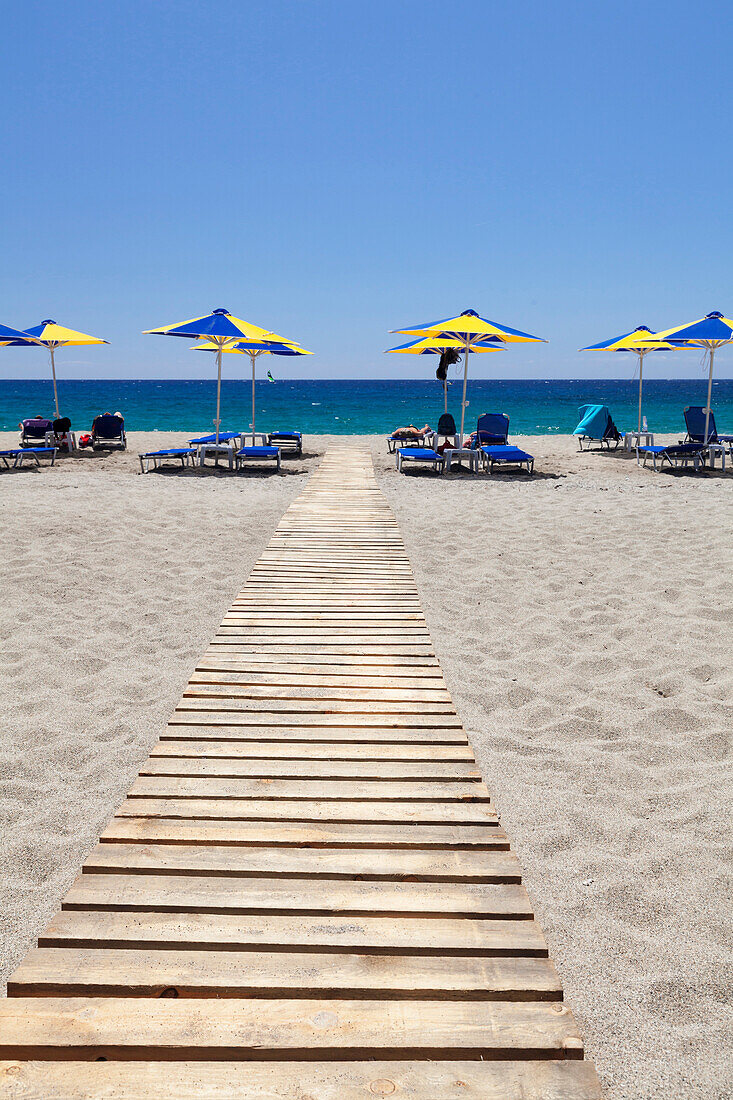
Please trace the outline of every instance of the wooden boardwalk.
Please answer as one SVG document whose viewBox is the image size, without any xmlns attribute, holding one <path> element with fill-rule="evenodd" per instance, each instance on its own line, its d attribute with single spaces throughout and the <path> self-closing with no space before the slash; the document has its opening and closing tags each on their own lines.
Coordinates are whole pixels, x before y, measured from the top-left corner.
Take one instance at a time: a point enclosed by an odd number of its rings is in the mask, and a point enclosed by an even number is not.
<svg viewBox="0 0 733 1100">
<path fill-rule="evenodd" d="M 384 1096 L 420 1100 L 596 1100 L 602 1095 L 521 881 L 521 869 L 500 826 L 436 659 L 398 527 L 378 488 L 367 451 L 334 446 L 291 507 L 193 674 L 171 721 L 45 932 L 9 981 L 8 998 L 0 1002 L 0 1095 L 27 1098 L 255 1098 L 261 1100 L 363 1100 Z"/>
</svg>

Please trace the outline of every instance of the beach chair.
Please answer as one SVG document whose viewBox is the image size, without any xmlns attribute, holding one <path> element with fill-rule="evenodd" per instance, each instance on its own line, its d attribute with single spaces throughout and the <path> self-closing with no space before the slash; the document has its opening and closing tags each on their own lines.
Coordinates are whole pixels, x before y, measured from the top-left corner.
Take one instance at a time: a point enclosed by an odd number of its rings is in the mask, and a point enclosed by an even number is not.
<svg viewBox="0 0 733 1100">
<path fill-rule="evenodd" d="M 167 463 L 180 461 L 182 470 L 188 465 L 194 466 L 197 453 L 196 448 L 172 448 L 139 454 L 141 473 L 148 473 L 151 467 L 156 471 L 160 465 Z"/>
<path fill-rule="evenodd" d="M 42 444 L 47 446 L 47 436 L 49 440 L 53 433 L 53 422 L 48 419 L 40 417 L 34 417 L 22 421 L 19 425 L 20 432 L 19 445 L 21 448 L 30 447 L 37 447 Z"/>
<path fill-rule="evenodd" d="M 281 469 L 281 453 L 279 447 L 264 445 L 258 445 L 256 446 L 244 446 L 237 451 L 234 456 L 237 470 L 241 470 L 245 464 L 255 461 L 262 461 L 275 460 L 278 473 Z"/>
<path fill-rule="evenodd" d="M 491 447 L 508 445 L 509 416 L 505 414 L 493 414 L 485 413 L 478 418 L 475 436 L 472 445 L 474 449 L 486 446 Z"/>
<path fill-rule="evenodd" d="M 687 432 L 684 442 L 720 444 L 728 446 L 729 453 L 733 454 L 733 435 L 719 435 L 716 428 L 715 417 L 712 408 L 709 415 L 708 430 L 708 439 L 704 440 L 706 412 L 703 406 L 691 406 L 684 409 L 684 415 Z"/>
<path fill-rule="evenodd" d="M 387 439 L 389 453 L 395 453 L 398 443 L 403 448 L 420 448 L 426 446 L 430 447 L 435 445 L 437 441 L 437 437 L 435 432 L 427 432 L 425 436 L 405 435 L 399 431 L 394 433 Z"/>
<path fill-rule="evenodd" d="M 126 436 L 123 417 L 118 414 L 103 414 L 96 417 L 93 422 L 91 432 L 93 450 L 101 447 L 108 448 L 119 447 L 124 450 L 126 446 Z"/>
<path fill-rule="evenodd" d="M 654 470 L 658 471 L 666 463 L 673 467 L 680 465 L 685 466 L 691 461 L 697 471 L 705 462 L 706 449 L 701 443 L 682 443 L 669 445 L 640 446 L 636 448 L 637 464 L 645 467 L 648 459 L 652 460 Z"/>
<path fill-rule="evenodd" d="M 0 453 L 0 458 L 5 468 L 18 468 L 22 466 L 26 458 L 32 458 L 35 462 L 37 466 L 40 466 L 40 456 L 46 456 L 50 457 L 50 466 L 54 465 L 57 452 L 57 447 L 31 447 L 1 450 Z"/>
<path fill-rule="evenodd" d="M 612 443 L 615 451 L 623 439 L 612 419 L 609 409 L 605 405 L 589 404 L 579 407 L 580 421 L 572 433 L 579 437 L 579 445 L 581 452 L 585 441 L 588 445 L 586 449 L 590 450 L 590 443 L 599 442 L 601 451 L 605 445 L 610 451 Z"/>
<path fill-rule="evenodd" d="M 444 457 L 431 447 L 411 446 L 399 448 L 396 453 L 396 464 L 398 472 L 403 472 L 403 466 L 404 462 L 410 462 L 430 464 L 435 472 L 439 472 L 443 470 L 445 463 Z"/>
<path fill-rule="evenodd" d="M 514 445 L 496 445 L 494 446 L 483 446 L 479 449 L 484 470 L 488 470 L 490 475 L 493 471 L 493 466 L 517 466 L 521 469 L 525 465 L 530 476 L 533 472 L 534 457 Z"/>
<path fill-rule="evenodd" d="M 284 431 L 275 431 L 268 434 L 267 439 L 268 446 L 277 446 L 282 451 L 284 450 L 290 452 L 296 456 L 302 456 L 302 433 L 298 432 Z"/>
<path fill-rule="evenodd" d="M 211 433 L 197 438 L 188 440 L 189 446 L 194 447 L 218 443 L 216 433 Z M 233 445 L 232 440 L 238 445 L 243 433 L 228 431 L 219 433 L 218 442 L 222 444 L 226 444 Z"/>
</svg>

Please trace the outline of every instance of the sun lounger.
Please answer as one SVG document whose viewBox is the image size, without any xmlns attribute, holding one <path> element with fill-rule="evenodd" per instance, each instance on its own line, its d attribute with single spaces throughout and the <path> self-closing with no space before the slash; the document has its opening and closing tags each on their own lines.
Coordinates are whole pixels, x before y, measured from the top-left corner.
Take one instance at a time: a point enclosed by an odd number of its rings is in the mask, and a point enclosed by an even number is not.
<svg viewBox="0 0 733 1100">
<path fill-rule="evenodd" d="M 126 449 L 126 436 L 123 417 L 115 414 L 103 414 L 96 417 L 93 422 L 91 432 L 93 448 L 102 447 L 108 448 L 115 447 Z"/>
<path fill-rule="evenodd" d="M 500 445 L 498 446 L 484 446 L 480 447 L 481 459 L 484 467 L 491 475 L 494 465 L 505 466 L 526 466 L 528 474 L 533 474 L 534 457 L 514 445 Z"/>
<path fill-rule="evenodd" d="M 663 467 L 665 462 L 674 467 L 692 462 L 696 470 L 704 464 L 706 448 L 698 443 L 683 443 L 681 444 L 669 445 L 641 446 L 636 448 L 637 464 L 646 465 L 648 459 L 652 460 L 654 470 L 658 471 L 657 461 Z M 640 458 L 644 459 L 640 464 Z"/>
<path fill-rule="evenodd" d="M 685 442 L 700 443 L 704 442 L 706 412 L 703 406 L 691 406 L 684 409 L 684 415 L 687 431 Z M 709 415 L 707 443 L 727 445 L 729 453 L 733 454 L 733 435 L 719 435 L 716 428 L 715 417 L 712 408 Z"/>
<path fill-rule="evenodd" d="M 435 450 L 428 447 L 409 446 L 398 449 L 396 453 L 396 464 L 398 472 L 402 472 L 403 467 L 403 463 L 407 461 L 412 462 L 431 464 L 436 473 L 444 468 L 445 458 Z"/>
<path fill-rule="evenodd" d="M 505 414 L 486 414 L 479 415 L 473 448 L 488 446 L 490 447 L 508 445 L 509 417 Z"/>
<path fill-rule="evenodd" d="M 573 434 L 579 437 L 580 450 L 583 450 L 583 443 L 587 442 L 589 450 L 592 442 L 599 442 L 601 451 L 606 446 L 610 451 L 612 443 L 614 451 L 618 446 L 622 438 L 612 419 L 609 409 L 603 405 L 589 405 L 579 407 L 580 422 L 574 430 Z"/>
<path fill-rule="evenodd" d="M 393 433 L 387 440 L 389 453 L 395 453 L 398 444 L 403 448 L 421 448 L 427 446 L 435 446 L 437 441 L 437 437 L 435 432 L 427 432 L 425 436 L 411 435 L 404 435 L 400 433 Z"/>
<path fill-rule="evenodd" d="M 194 465 L 197 451 L 193 448 L 175 448 L 143 453 L 139 455 L 141 467 L 141 472 L 148 473 L 152 462 L 153 469 L 156 469 L 167 461 L 180 461 L 182 470 L 187 465 Z"/>
<path fill-rule="evenodd" d="M 268 446 L 276 446 L 283 450 L 287 450 L 298 456 L 302 455 L 302 433 L 298 432 L 284 431 L 276 431 L 268 434 L 267 439 Z"/>
<path fill-rule="evenodd" d="M 25 447 L 27 448 L 8 449 L 0 451 L 0 459 L 6 468 L 14 467 L 17 468 L 22 466 L 26 457 L 32 458 L 35 462 L 40 467 L 40 460 L 39 456 L 50 456 L 50 465 L 54 465 L 58 448 L 52 447 Z"/>
<path fill-rule="evenodd" d="M 40 417 L 34 417 L 22 421 L 19 425 L 20 433 L 19 446 L 23 448 L 28 447 L 36 447 L 41 444 L 46 445 L 48 439 L 53 433 L 53 424 L 51 420 Z"/>
<path fill-rule="evenodd" d="M 273 446 L 245 446 L 236 452 L 235 457 L 236 467 L 239 471 L 246 463 L 253 461 L 260 461 L 275 460 L 279 472 L 281 468 L 281 457 L 280 448 Z"/>
<path fill-rule="evenodd" d="M 218 442 L 215 432 L 198 438 L 188 440 L 189 447 L 196 447 L 204 445 L 220 443 L 225 444 L 230 444 L 234 441 L 239 441 L 242 436 L 242 432 L 228 432 L 219 432 Z"/>
</svg>

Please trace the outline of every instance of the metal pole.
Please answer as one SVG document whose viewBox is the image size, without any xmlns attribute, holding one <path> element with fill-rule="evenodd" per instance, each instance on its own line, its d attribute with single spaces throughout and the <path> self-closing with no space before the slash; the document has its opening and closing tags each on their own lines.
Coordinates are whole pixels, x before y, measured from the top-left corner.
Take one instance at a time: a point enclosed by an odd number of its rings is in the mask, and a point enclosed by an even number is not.
<svg viewBox="0 0 733 1100">
<path fill-rule="evenodd" d="M 637 430 L 641 433 L 642 423 L 642 384 L 644 352 L 640 350 L 639 355 L 639 387 L 638 410 L 638 425 Z"/>
<path fill-rule="evenodd" d="M 460 446 L 463 447 L 464 428 L 466 401 L 467 380 L 468 368 L 468 361 L 470 346 L 470 338 L 466 337 L 465 355 L 464 362 L 464 372 L 462 398 L 461 417 L 460 441 Z"/>
<path fill-rule="evenodd" d="M 715 345 L 710 344 L 709 349 L 709 372 L 706 413 L 705 419 L 704 442 L 706 445 L 709 441 L 709 424 L 711 409 L 712 381 L 713 377 L 713 366 Z"/>
<path fill-rule="evenodd" d="M 447 378 L 443 380 L 444 398 L 444 413 L 448 414 L 447 413 L 448 409 L 447 402 Z"/>
<path fill-rule="evenodd" d="M 253 447 L 255 444 L 255 421 L 256 415 L 255 392 L 255 366 L 257 354 L 256 352 L 250 353 L 252 368 L 252 439 Z"/>
<path fill-rule="evenodd" d="M 220 403 L 221 381 L 222 351 L 222 346 L 220 341 L 217 346 L 217 397 L 216 424 L 216 444 L 219 445 L 220 431 Z"/>
<path fill-rule="evenodd" d="M 60 418 L 59 403 L 57 389 L 57 383 L 55 369 L 55 350 L 53 345 L 50 345 L 50 352 L 52 372 L 54 395 L 56 414 L 56 419 Z"/>
</svg>

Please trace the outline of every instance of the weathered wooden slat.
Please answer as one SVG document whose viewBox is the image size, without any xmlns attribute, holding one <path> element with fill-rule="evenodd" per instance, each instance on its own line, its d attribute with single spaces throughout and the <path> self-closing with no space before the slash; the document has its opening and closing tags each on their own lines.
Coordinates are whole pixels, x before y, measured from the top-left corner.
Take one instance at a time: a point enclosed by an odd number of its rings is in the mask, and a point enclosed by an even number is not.
<svg viewBox="0 0 733 1100">
<path fill-rule="evenodd" d="M 558 976 L 550 960 L 532 957 L 380 955 L 350 953 L 280 952 L 247 952 L 237 957 L 232 951 L 155 949 L 36 948 L 30 951 L 8 983 L 8 996 L 77 996 L 158 997 L 170 990 L 180 997 L 302 997 L 457 998 L 511 1001 L 561 1000 L 562 992 Z"/>
<path fill-rule="evenodd" d="M 418 801 L 455 802 L 474 802 L 489 801 L 489 793 L 482 782 L 467 781 L 463 782 L 375 781 L 275 779 L 224 779 L 204 777 L 186 778 L 145 776 L 140 775 L 129 791 L 131 796 L 228 798 L 270 800 L 296 800 L 401 802 Z"/>
<path fill-rule="evenodd" d="M 184 821 L 138 816 L 115 816 L 104 829 L 99 841 L 120 843 L 227 844 L 242 846 L 279 846 L 299 848 L 412 849 L 427 851 L 434 849 L 469 850 L 492 849 L 508 849 L 509 845 L 503 829 L 497 823 L 474 827 L 403 824 L 388 825 L 341 823 L 308 824 L 301 822 L 264 822 L 215 820 L 193 817 Z M 131 800 L 133 806 L 148 800 Z"/>
<path fill-rule="evenodd" d="M 208 817 L 225 820 L 238 820 L 309 823 L 331 823 L 420 825 L 452 825 L 462 829 L 496 822 L 496 814 L 490 802 L 463 803 L 447 802 L 396 802 L 324 801 L 316 799 L 284 800 L 188 797 L 169 794 L 165 796 L 130 796 L 117 812 L 118 816 L 164 816 L 184 819 Z"/>
<path fill-rule="evenodd" d="M 251 878 L 274 876 L 280 879 L 306 877 L 335 880 L 503 883 L 520 883 L 521 874 L 517 857 L 510 851 L 468 851 L 380 849 L 373 852 L 366 867 L 363 850 L 307 848 L 298 852 L 287 848 L 206 845 L 115 843 L 98 843 L 83 864 L 83 873 L 126 873 L 172 875 L 209 875 Z"/>
<path fill-rule="evenodd" d="M 481 774 L 475 763 L 433 762 L 417 761 L 413 762 L 308 760 L 302 761 L 233 759 L 222 756 L 207 759 L 200 755 L 193 758 L 169 756 L 150 757 L 140 770 L 140 776 L 205 777 L 287 779 L 362 779 L 370 781 L 414 781 L 425 782 L 435 780 L 445 782 L 474 780 L 481 781 Z"/>
<path fill-rule="evenodd" d="M 111 875 L 80 874 L 62 902 L 62 909 L 93 909 L 148 912 L 285 913 L 393 916 L 504 918 L 522 919 L 532 917 L 531 904 L 522 885 L 350 881 L 320 880 L 314 890 L 312 879 L 246 879 L 211 876 L 165 876 L 150 874 Z"/>
<path fill-rule="evenodd" d="M 176 712 L 160 737 L 162 741 L 200 740 L 267 743 L 333 744 L 372 745 L 390 744 L 395 745 L 468 745 L 467 736 L 462 728 L 398 726 L 352 726 L 299 724 L 295 726 L 286 723 L 274 725 L 264 720 L 233 724 L 233 719 L 228 715 L 192 712 Z"/>
<path fill-rule="evenodd" d="M 332 1061 L 319 1054 L 319 1060 L 293 1061 L 243 1061 L 239 1050 L 233 1055 L 238 1061 L 190 1062 L 194 1052 L 204 1058 L 204 1050 L 188 1046 L 183 1056 L 176 1052 L 174 1061 L 161 1062 L 166 1055 L 156 1048 L 153 1061 L 139 1060 L 141 1047 L 136 1050 L 137 1061 L 7 1061 L 0 1063 L 0 1087 L 12 1088 L 11 1096 L 26 1100 L 43 1096 L 44 1100 L 87 1100 L 91 1097 L 104 1097 L 108 1100 L 138 1100 L 149 1097 L 163 1100 L 255 1100 L 363 1100 L 367 1097 L 397 1096 L 411 1100 L 537 1100 L 602 1100 L 600 1085 L 591 1063 L 576 1060 L 470 1061 L 431 1059 L 408 1060 L 400 1049 L 401 1060 Z M 120 1045 L 83 1047 L 73 1057 L 124 1057 Z"/>
<path fill-rule="evenodd" d="M 426 743 L 402 744 L 382 743 L 378 745 L 355 743 L 290 742 L 220 741 L 189 739 L 179 741 L 160 740 L 151 750 L 151 758 L 166 757 L 212 758 L 219 757 L 246 759 L 320 761 L 416 761 L 435 762 L 442 761 L 474 763 L 473 753 L 468 745 L 446 745 Z"/>
<path fill-rule="evenodd" d="M 76 910 L 59 912 L 39 938 L 39 947 L 50 947 L 192 949 L 286 951 L 356 951 L 360 953 L 437 955 L 442 957 L 454 955 L 547 957 L 547 946 L 539 926 L 532 920 L 490 920 L 360 917 L 319 916 L 245 915 L 95 912 Z"/>
</svg>

